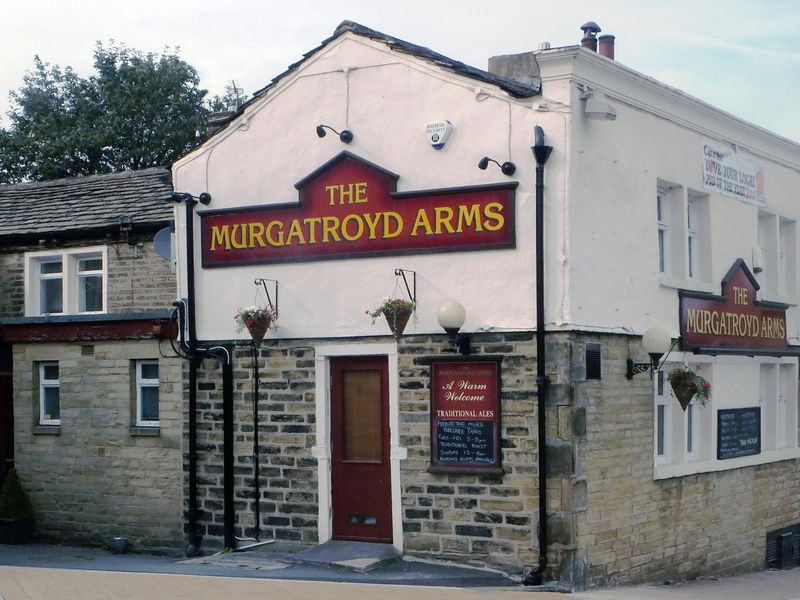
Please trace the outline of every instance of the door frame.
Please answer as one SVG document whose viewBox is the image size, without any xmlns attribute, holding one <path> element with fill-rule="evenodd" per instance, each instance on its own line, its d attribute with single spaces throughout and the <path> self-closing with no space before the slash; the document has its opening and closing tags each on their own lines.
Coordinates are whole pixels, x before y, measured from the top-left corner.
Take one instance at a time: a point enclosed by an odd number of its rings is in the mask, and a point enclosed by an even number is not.
<svg viewBox="0 0 800 600">
<path fill-rule="evenodd" d="M 388 374 L 390 453 L 392 536 L 392 545 L 402 553 L 403 547 L 402 514 L 400 476 L 400 461 L 407 457 L 407 449 L 399 446 L 399 384 L 397 343 L 352 344 L 327 344 L 315 346 L 316 437 L 316 443 L 312 450 L 312 454 L 318 461 L 318 496 L 319 500 L 318 521 L 318 535 L 320 544 L 332 540 L 331 401 L 331 378 L 330 359 L 363 356 L 379 356 L 387 358 Z"/>
</svg>

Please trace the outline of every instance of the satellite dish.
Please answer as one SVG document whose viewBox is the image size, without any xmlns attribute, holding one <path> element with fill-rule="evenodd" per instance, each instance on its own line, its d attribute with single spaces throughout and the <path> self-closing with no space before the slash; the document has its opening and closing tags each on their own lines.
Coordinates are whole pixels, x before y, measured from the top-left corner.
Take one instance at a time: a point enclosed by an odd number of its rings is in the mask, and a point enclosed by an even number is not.
<svg viewBox="0 0 800 600">
<path fill-rule="evenodd" d="M 171 264 L 174 264 L 173 241 L 173 233 L 170 226 L 157 231 L 154 237 L 154 247 L 157 253 Z"/>
</svg>

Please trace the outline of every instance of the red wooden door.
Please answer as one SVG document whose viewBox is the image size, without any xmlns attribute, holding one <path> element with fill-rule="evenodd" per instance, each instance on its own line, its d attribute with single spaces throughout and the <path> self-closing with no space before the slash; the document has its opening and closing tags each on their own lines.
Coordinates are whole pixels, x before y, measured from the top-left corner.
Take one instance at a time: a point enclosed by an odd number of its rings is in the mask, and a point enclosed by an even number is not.
<svg viewBox="0 0 800 600">
<path fill-rule="evenodd" d="M 382 542 L 392 542 L 391 501 L 391 483 L 389 453 L 388 364 L 386 357 L 349 357 L 331 360 L 331 374 L 332 511 L 334 539 Z"/>
<path fill-rule="evenodd" d="M 0 345 L 0 486 L 4 482 L 7 472 L 13 465 L 13 455 L 14 449 L 13 428 L 12 362 L 11 345 Z"/>
</svg>

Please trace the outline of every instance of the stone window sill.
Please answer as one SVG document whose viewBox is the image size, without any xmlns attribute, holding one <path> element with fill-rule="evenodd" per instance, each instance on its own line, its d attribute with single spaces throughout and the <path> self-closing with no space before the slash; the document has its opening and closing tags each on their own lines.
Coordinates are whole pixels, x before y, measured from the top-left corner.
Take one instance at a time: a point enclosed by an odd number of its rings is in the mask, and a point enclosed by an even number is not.
<svg viewBox="0 0 800 600">
<path fill-rule="evenodd" d="M 158 437 L 160 434 L 160 428 L 151 426 L 147 427 L 137 426 L 131 426 L 129 431 L 131 436 L 142 437 Z"/>
<path fill-rule="evenodd" d="M 33 428 L 33 435 L 60 435 L 60 425 L 35 425 Z"/>
</svg>

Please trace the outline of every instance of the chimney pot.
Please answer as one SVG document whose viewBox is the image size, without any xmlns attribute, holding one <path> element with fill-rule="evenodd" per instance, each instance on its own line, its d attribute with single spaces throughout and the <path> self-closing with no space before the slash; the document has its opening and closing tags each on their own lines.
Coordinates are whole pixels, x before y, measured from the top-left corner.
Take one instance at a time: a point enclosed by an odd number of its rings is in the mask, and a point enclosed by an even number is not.
<svg viewBox="0 0 800 600">
<path fill-rule="evenodd" d="M 598 37 L 599 45 L 599 54 L 604 57 L 614 61 L 615 57 L 615 36 L 609 34 L 607 35 L 603 35 Z"/>
<path fill-rule="evenodd" d="M 597 51 L 597 39 L 596 34 L 602 30 L 595 22 L 589 21 L 579 28 L 584 32 L 584 36 L 581 41 L 581 46 L 595 52 Z"/>
</svg>

